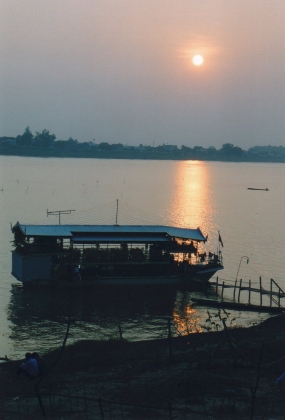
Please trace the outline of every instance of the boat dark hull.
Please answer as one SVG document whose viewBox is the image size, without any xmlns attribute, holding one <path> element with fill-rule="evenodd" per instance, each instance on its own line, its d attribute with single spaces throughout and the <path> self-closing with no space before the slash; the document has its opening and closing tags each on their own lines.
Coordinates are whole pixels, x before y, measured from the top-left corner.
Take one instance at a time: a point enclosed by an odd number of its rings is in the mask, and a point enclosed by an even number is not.
<svg viewBox="0 0 285 420">
<path fill-rule="evenodd" d="M 196 273 L 191 276 L 180 276 L 176 275 L 170 276 L 165 276 L 121 277 L 104 277 L 85 280 L 75 280 L 59 279 L 55 280 L 45 279 L 40 279 L 40 278 L 27 281 L 23 281 L 23 285 L 48 285 L 52 286 L 61 285 L 61 286 L 65 285 L 72 288 L 85 287 L 113 286 L 120 285 L 183 285 L 185 286 L 195 284 L 207 285 L 210 279 L 215 274 L 216 270 L 202 274 Z"/>
<path fill-rule="evenodd" d="M 111 285 L 161 285 L 165 284 L 182 285 L 189 285 L 196 283 L 204 285 L 208 283 L 211 277 L 219 270 L 223 269 L 222 264 L 195 265 L 173 266 L 149 263 L 123 265 L 124 269 L 122 271 L 122 265 L 110 264 L 110 275 L 106 274 L 108 265 L 104 263 L 105 271 L 96 264 L 90 264 L 83 266 L 80 276 L 74 276 L 66 264 L 53 266 L 51 257 L 47 256 L 23 256 L 14 251 L 12 253 L 12 275 L 24 284 L 49 285 L 65 284 L 71 287 Z M 101 269 L 104 275 L 99 274 Z M 127 274 L 121 274 L 124 270 Z M 115 274 L 117 270 L 118 274 Z"/>
</svg>

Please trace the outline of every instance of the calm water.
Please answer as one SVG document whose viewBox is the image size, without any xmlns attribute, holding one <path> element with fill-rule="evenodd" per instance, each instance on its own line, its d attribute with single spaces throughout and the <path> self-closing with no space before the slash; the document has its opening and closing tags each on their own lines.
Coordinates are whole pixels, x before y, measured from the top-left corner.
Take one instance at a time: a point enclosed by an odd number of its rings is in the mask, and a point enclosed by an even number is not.
<svg viewBox="0 0 285 420">
<path fill-rule="evenodd" d="M 73 159 L 55 159 L 0 157 L 0 184 L 1 214 L 0 261 L 1 265 L 0 300 L 0 356 L 21 357 L 28 350 L 45 351 L 59 346 L 64 335 L 66 316 L 73 315 L 76 321 L 72 328 L 70 342 L 85 338 L 106 338 L 118 335 L 118 324 L 122 325 L 124 337 L 133 340 L 166 336 L 166 316 L 174 317 L 178 331 L 199 329 L 205 322 L 205 310 L 190 308 L 191 293 L 177 290 L 169 292 L 141 290 L 127 291 L 123 289 L 114 295 L 109 293 L 81 292 L 73 295 L 66 291 L 57 292 L 47 291 L 41 293 L 23 290 L 20 283 L 11 276 L 11 242 L 13 238 L 9 227 L 16 222 L 58 224 L 57 216 L 47 216 L 47 210 L 77 210 L 68 215 L 62 215 L 61 223 L 115 223 L 116 211 L 116 200 L 119 199 L 119 214 L 118 223 L 137 224 L 153 223 L 192 227 L 200 227 L 203 233 L 209 235 L 207 248 L 216 250 L 219 230 L 224 243 L 223 251 L 225 270 L 219 276 L 232 283 L 237 277 L 257 284 L 261 275 L 264 287 L 269 288 L 269 279 L 272 278 L 285 290 L 284 269 L 284 255 L 285 227 L 284 221 L 285 198 L 285 164 L 224 163 L 214 162 L 191 162 Z M 268 315 L 231 312 L 236 324 L 247 326 L 266 318 Z M 269 188 L 269 192 L 247 190 L 247 187 Z M 252 302 L 260 298 L 252 296 Z"/>
</svg>

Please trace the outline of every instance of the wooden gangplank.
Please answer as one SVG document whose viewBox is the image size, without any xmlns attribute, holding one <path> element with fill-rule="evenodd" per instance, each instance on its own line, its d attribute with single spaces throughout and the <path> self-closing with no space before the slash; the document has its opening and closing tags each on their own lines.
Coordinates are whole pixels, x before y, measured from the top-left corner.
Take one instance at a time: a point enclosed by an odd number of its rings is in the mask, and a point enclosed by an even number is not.
<svg viewBox="0 0 285 420">
<path fill-rule="evenodd" d="M 224 300 L 222 301 L 220 300 L 191 298 L 192 302 L 199 305 L 204 306 L 208 306 L 220 308 L 237 310 L 250 311 L 261 312 L 276 313 L 280 313 L 285 310 L 285 308 L 280 307 L 276 306 L 275 307 L 271 306 L 265 306 L 255 305 L 243 303 L 233 302 Z"/>
<path fill-rule="evenodd" d="M 259 281 L 259 288 L 251 287 L 251 280 L 248 281 L 248 286 L 242 286 L 242 278 L 238 281 L 236 278 L 234 285 L 230 284 L 226 284 L 224 280 L 221 284 L 219 281 L 219 278 L 217 277 L 215 282 L 210 282 L 211 285 L 215 286 L 216 290 L 216 294 L 218 297 L 218 289 L 222 287 L 221 296 L 221 301 L 223 301 L 223 297 L 224 289 L 229 289 L 230 288 L 234 289 L 233 296 L 233 301 L 232 303 L 236 304 L 236 303 L 240 304 L 240 297 L 241 291 L 248 291 L 248 305 L 252 304 L 251 303 L 251 292 L 258 293 L 260 297 L 260 305 L 257 306 L 260 308 L 264 307 L 263 302 L 263 295 L 267 295 L 270 300 L 270 306 L 268 307 L 273 307 L 273 302 L 278 308 L 282 308 L 281 299 L 285 297 L 285 292 L 281 288 L 274 279 L 270 279 L 270 290 L 265 290 L 262 286 L 262 280 L 260 276 Z M 236 302 L 236 291 L 238 294 L 238 302 Z M 273 284 L 278 290 L 279 291 L 273 290 Z"/>
<path fill-rule="evenodd" d="M 225 284 L 226 283 L 209 282 L 211 286 L 212 285 L 218 287 L 223 287 L 224 289 L 229 288 L 235 288 L 240 290 L 243 291 L 243 290 L 248 291 L 260 293 L 264 295 L 271 295 L 279 297 L 280 295 L 280 298 L 284 298 L 285 297 L 285 293 L 280 293 L 277 291 L 271 291 L 263 289 L 251 287 L 252 286 L 242 286 Z"/>
</svg>

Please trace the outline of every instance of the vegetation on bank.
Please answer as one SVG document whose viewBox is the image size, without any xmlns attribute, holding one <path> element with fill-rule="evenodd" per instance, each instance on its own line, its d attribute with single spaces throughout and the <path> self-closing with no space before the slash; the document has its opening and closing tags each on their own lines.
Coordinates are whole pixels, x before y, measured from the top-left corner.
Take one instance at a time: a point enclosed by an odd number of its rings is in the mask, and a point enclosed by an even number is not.
<svg viewBox="0 0 285 420">
<path fill-rule="evenodd" d="M 0 155 L 30 156 L 39 157 L 73 157 L 86 158 L 131 159 L 172 160 L 197 160 L 232 161 L 267 162 L 285 162 L 285 147 L 281 146 L 255 146 L 245 150 L 230 143 L 223 144 L 221 148 L 217 149 L 213 146 L 206 148 L 199 146 L 190 147 L 182 145 L 180 148 L 175 145 L 164 144 L 155 147 L 140 144 L 139 146 L 131 146 L 118 143 L 111 144 L 104 142 L 98 144 L 94 141 L 86 142 L 80 142 L 76 139 L 69 138 L 68 140 L 57 140 L 55 135 L 45 129 L 40 132 L 32 133 L 29 127 L 26 127 L 22 135 L 15 137 L 0 137 Z"/>
</svg>

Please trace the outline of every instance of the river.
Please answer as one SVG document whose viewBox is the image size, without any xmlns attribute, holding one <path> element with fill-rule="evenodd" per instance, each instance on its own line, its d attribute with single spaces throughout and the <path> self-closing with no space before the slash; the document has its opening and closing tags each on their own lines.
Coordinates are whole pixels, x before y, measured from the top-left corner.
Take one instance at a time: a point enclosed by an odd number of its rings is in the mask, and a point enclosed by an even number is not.
<svg viewBox="0 0 285 420">
<path fill-rule="evenodd" d="M 224 245 L 222 249 L 225 268 L 219 275 L 222 280 L 233 283 L 237 277 L 247 284 L 257 285 L 261 275 L 264 288 L 269 289 L 272 277 L 284 291 L 285 286 L 283 262 L 284 254 L 285 226 L 283 222 L 285 205 L 285 164 L 208 162 L 196 161 L 164 161 L 11 157 L 0 156 L 1 237 L 0 244 L 1 281 L 0 286 L 0 356 L 7 354 L 10 358 L 22 357 L 27 350 L 43 352 L 59 347 L 63 338 L 68 314 L 74 318 L 69 343 L 83 338 L 106 339 L 118 336 L 118 326 L 121 325 L 124 337 L 133 340 L 165 337 L 167 333 L 167 318 L 171 317 L 175 322 L 175 332 L 181 333 L 205 330 L 207 312 L 203 309 L 191 306 L 191 296 L 200 296 L 199 292 L 187 292 L 180 290 L 170 292 L 139 290 L 99 293 L 81 291 L 73 295 L 67 291 L 23 290 L 21 285 L 11 274 L 11 254 L 13 237 L 10 226 L 16 223 L 31 223 L 58 224 L 58 216 L 47 215 L 47 211 L 74 210 L 69 214 L 61 214 L 61 224 L 114 224 L 116 220 L 116 200 L 119 200 L 118 224 L 167 224 L 183 227 L 200 227 L 203 233 L 208 236 L 207 249 L 217 250 L 219 231 Z M 232 326 L 249 326 L 266 318 L 268 314 L 237 312 L 231 311 L 227 322 Z M 248 187 L 266 188 L 270 191 L 250 191 Z M 251 296 L 252 302 L 259 301 L 259 295 Z M 231 297 L 233 289 L 229 289 L 226 294 Z M 248 295 L 241 297 L 246 301 Z"/>
</svg>

